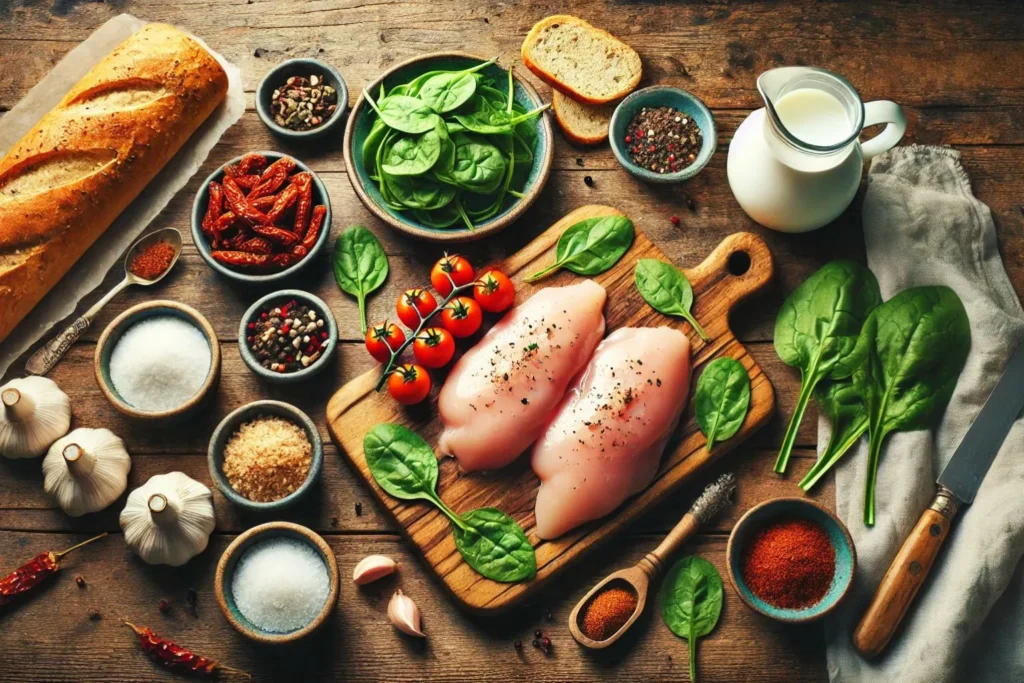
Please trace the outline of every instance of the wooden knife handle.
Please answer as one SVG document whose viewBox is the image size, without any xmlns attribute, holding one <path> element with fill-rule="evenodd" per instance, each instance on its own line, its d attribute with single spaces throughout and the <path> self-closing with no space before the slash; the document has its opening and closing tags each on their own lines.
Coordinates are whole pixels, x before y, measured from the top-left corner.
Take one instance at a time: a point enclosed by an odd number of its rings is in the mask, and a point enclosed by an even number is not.
<svg viewBox="0 0 1024 683">
<path fill-rule="evenodd" d="M 881 582 L 868 609 L 860 621 L 853 635 L 853 643 L 858 652 L 866 657 L 875 657 L 883 651 L 898 628 L 909 607 L 925 580 L 950 529 L 957 512 L 957 502 L 951 491 L 940 486 L 938 492 L 930 507 L 926 509 L 896 556 Z"/>
</svg>

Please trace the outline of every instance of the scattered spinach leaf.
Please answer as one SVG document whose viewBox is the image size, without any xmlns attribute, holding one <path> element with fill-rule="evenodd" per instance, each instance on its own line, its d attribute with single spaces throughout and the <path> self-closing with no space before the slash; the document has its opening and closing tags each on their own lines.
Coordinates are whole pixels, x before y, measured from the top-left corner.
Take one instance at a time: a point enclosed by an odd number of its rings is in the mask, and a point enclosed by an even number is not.
<svg viewBox="0 0 1024 683">
<path fill-rule="evenodd" d="M 865 493 L 864 524 L 872 526 L 875 520 L 875 491 L 882 444 L 890 432 L 929 428 L 942 415 L 951 397 L 967 358 L 971 343 L 970 323 L 963 303 L 952 289 L 942 286 L 925 286 L 904 290 L 874 310 L 864 324 L 852 356 L 853 382 L 867 409 L 869 442 L 868 478 Z"/>
<path fill-rule="evenodd" d="M 380 423 L 369 430 L 364 437 L 364 454 L 371 473 L 378 485 L 389 494 L 399 499 L 410 500 L 422 499 L 437 502 L 436 488 L 438 476 L 437 458 L 427 443 L 416 433 L 401 425 Z"/>
<path fill-rule="evenodd" d="M 693 293 L 691 284 L 683 272 L 671 265 L 656 259 L 640 259 L 637 263 L 635 271 L 635 283 L 644 300 L 654 309 L 666 315 L 681 317 L 689 321 L 701 339 L 705 341 L 709 339 L 705 331 L 692 314 Z"/>
<path fill-rule="evenodd" d="M 749 411 L 751 389 L 749 377 L 746 370 L 740 362 L 730 357 L 722 357 L 708 364 L 701 374 L 698 380 L 694 399 L 696 418 L 698 425 L 707 438 L 707 449 L 709 453 L 716 442 L 724 441 L 734 436 L 740 429 Z"/>
<path fill-rule="evenodd" d="M 717 569 L 708 561 L 696 556 L 688 556 L 678 561 L 669 571 L 662 584 L 659 597 L 663 620 L 674 634 L 688 640 L 689 658 L 689 680 L 696 683 L 696 650 L 697 640 L 711 633 L 720 618 L 723 601 L 723 583 Z"/>
<path fill-rule="evenodd" d="M 831 435 L 828 443 L 818 459 L 798 485 L 803 491 L 809 491 L 867 431 L 868 420 L 863 402 L 854 385 L 852 377 L 839 380 L 824 380 L 818 384 L 814 393 L 821 413 L 825 415 L 831 424 Z"/>
<path fill-rule="evenodd" d="M 634 224 L 624 216 L 604 216 L 586 219 L 575 224 L 564 231 L 557 242 L 555 262 L 548 267 L 526 278 L 526 282 L 534 282 L 552 273 L 561 268 L 565 268 L 577 274 L 589 276 L 608 271 L 629 250 L 634 238 Z"/>
<path fill-rule="evenodd" d="M 536 556 L 533 548 L 521 527 L 509 516 L 495 508 L 480 508 L 461 515 L 465 528 L 455 527 L 453 531 L 457 548 L 469 565 L 481 575 L 495 581 L 508 583 L 532 579 L 536 574 Z"/>
<path fill-rule="evenodd" d="M 777 473 L 785 472 L 803 415 L 816 385 L 824 378 L 840 379 L 853 373 L 843 361 L 853 350 L 864 322 L 881 301 L 877 280 L 867 268 L 853 261 L 839 260 L 826 264 L 797 288 L 785 301 L 777 317 L 774 334 L 774 346 L 782 362 L 801 370 L 802 382 L 796 406 L 783 440 L 774 468 Z"/>
<path fill-rule="evenodd" d="M 374 234 L 364 227 L 356 225 L 341 233 L 336 241 L 332 257 L 335 279 L 341 289 L 357 299 L 360 313 L 361 332 L 366 333 L 366 297 L 382 285 L 388 275 L 389 267 L 387 256 Z"/>
</svg>

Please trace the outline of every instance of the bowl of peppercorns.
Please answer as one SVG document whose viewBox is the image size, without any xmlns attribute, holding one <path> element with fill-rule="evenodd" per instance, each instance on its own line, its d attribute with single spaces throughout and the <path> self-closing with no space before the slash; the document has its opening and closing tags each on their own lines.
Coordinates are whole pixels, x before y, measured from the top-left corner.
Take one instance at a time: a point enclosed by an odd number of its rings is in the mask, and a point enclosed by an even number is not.
<svg viewBox="0 0 1024 683">
<path fill-rule="evenodd" d="M 653 86 L 636 91 L 624 99 L 613 112 L 609 127 L 609 137 L 613 153 L 626 171 L 643 181 L 661 184 L 677 183 L 693 177 L 707 164 L 717 147 L 717 130 L 712 113 L 700 99 L 688 91 L 666 86 Z"/>
<path fill-rule="evenodd" d="M 258 115 L 265 125 L 277 136 L 297 141 L 317 138 L 334 129 L 344 120 L 343 114 L 348 104 L 348 92 L 344 79 L 335 68 L 318 59 L 298 58 L 285 61 L 272 68 L 262 79 L 257 88 L 255 100 Z"/>
<path fill-rule="evenodd" d="M 326 304 L 316 296 L 300 290 L 288 289 L 271 293 L 257 300 L 246 312 L 241 321 L 238 340 L 240 355 L 247 366 L 260 377 L 272 383 L 283 384 L 299 382 L 323 370 L 333 355 L 337 345 L 338 329 L 334 318 Z"/>
</svg>

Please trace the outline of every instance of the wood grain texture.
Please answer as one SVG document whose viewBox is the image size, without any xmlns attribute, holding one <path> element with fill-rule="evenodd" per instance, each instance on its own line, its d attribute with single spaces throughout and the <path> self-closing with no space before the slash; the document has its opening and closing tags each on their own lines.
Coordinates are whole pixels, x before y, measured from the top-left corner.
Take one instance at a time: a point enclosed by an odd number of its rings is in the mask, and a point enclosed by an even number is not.
<svg viewBox="0 0 1024 683">
<path fill-rule="evenodd" d="M 383 492 L 373 479 L 363 453 L 363 435 L 376 424 L 386 422 L 408 425 L 433 445 L 442 427 L 436 408 L 436 390 L 427 405 L 413 410 L 403 409 L 385 393 L 373 392 L 380 370 L 372 370 L 344 385 L 327 405 L 327 427 L 334 441 L 391 515 L 398 526 L 461 605 L 478 613 L 497 612 L 514 606 L 608 540 L 640 516 L 647 506 L 656 505 L 712 459 L 735 448 L 770 419 L 775 409 L 774 392 L 767 377 L 734 336 L 728 324 L 728 313 L 741 301 L 763 289 L 773 278 L 774 267 L 770 252 L 762 240 L 749 233 L 736 233 L 726 238 L 702 263 L 685 272 L 693 287 L 695 299 L 693 311 L 711 339 L 707 342 L 700 340 L 687 322 L 659 314 L 646 304 L 634 286 L 634 269 L 639 258 L 666 260 L 665 255 L 638 229 L 631 249 L 609 270 L 591 278 L 609 292 L 605 313 L 608 332 L 624 327 L 669 326 L 688 333 L 693 351 L 692 370 L 695 377 L 710 360 L 730 355 L 745 366 L 751 381 L 751 409 L 738 433 L 709 454 L 689 404 L 652 484 L 601 522 L 592 522 L 554 541 L 542 541 L 536 536 L 533 509 L 538 479 L 522 458 L 500 471 L 461 475 L 450 458 L 443 461 L 437 489 L 442 498 L 456 513 L 479 507 L 498 507 L 518 521 L 537 550 L 537 578 L 521 584 L 502 584 L 479 576 L 457 553 L 448 521 L 438 510 L 422 503 L 403 503 Z M 556 245 L 563 231 L 585 219 L 622 213 L 608 206 L 588 205 L 567 214 L 520 251 L 494 264 L 515 282 L 519 304 L 546 286 L 564 286 L 587 279 L 565 270 L 530 285 L 523 279 L 553 262 Z M 745 255 L 746 266 L 736 267 Z"/>
</svg>

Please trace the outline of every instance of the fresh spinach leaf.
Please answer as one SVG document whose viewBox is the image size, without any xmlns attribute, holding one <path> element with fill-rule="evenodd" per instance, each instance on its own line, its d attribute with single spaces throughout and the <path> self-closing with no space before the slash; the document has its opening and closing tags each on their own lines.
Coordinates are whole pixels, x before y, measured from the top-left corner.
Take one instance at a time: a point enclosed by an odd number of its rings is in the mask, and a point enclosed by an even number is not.
<svg viewBox="0 0 1024 683">
<path fill-rule="evenodd" d="M 662 583 L 659 598 L 663 620 L 674 634 L 688 640 L 689 658 L 689 680 L 696 683 L 696 650 L 697 640 L 711 633 L 720 618 L 723 601 L 723 583 L 717 569 L 708 561 L 696 556 L 681 558 L 670 570 Z"/>
<path fill-rule="evenodd" d="M 382 120 L 378 118 L 374 122 L 368 135 L 364 142 L 362 149 L 362 157 L 364 166 L 367 172 L 371 175 L 375 175 L 379 172 L 376 161 L 377 152 L 383 141 L 388 131 L 388 127 Z"/>
<path fill-rule="evenodd" d="M 852 376 L 839 380 L 823 380 L 815 389 L 815 398 L 822 414 L 826 416 L 831 425 L 831 433 L 829 441 L 816 463 L 812 466 L 799 484 L 800 488 L 806 492 L 810 490 L 839 460 L 860 438 L 867 430 L 868 421 L 865 406 L 854 384 Z"/>
<path fill-rule="evenodd" d="M 644 300 L 654 309 L 666 315 L 681 317 L 689 321 L 701 339 L 705 341 L 709 339 L 705 331 L 692 314 L 693 293 L 691 284 L 682 271 L 667 263 L 654 259 L 639 259 L 635 271 L 635 283 Z"/>
<path fill-rule="evenodd" d="M 436 128 L 416 136 L 404 135 L 394 138 L 390 144 L 386 144 L 381 168 L 382 172 L 391 175 L 401 175 L 405 176 L 422 175 L 431 169 L 440 157 L 442 147 L 441 138 Z"/>
<path fill-rule="evenodd" d="M 962 302 L 953 290 L 944 286 L 926 286 L 904 290 L 875 309 L 864 324 L 853 354 L 853 382 L 858 394 L 863 398 L 868 417 L 869 455 L 864 520 L 869 527 L 875 522 L 875 491 L 882 444 L 890 432 L 930 428 L 941 416 L 951 397 L 967 358 L 971 343 L 971 334 L 968 316 Z"/>
<path fill-rule="evenodd" d="M 364 97 L 388 127 L 409 134 L 417 134 L 424 133 L 435 128 L 439 117 L 433 110 L 418 98 L 397 94 L 389 95 L 379 102 L 375 103 L 368 93 L 364 91 Z"/>
<path fill-rule="evenodd" d="M 436 488 L 438 476 L 438 463 L 434 452 L 418 434 L 401 425 L 381 423 L 370 429 L 364 437 L 364 455 L 371 473 L 378 485 L 389 494 L 399 499 L 410 500 L 422 499 L 433 501 L 437 500 Z"/>
<path fill-rule="evenodd" d="M 438 209 L 448 204 L 454 199 L 456 191 L 455 187 L 444 184 L 437 180 L 428 176 L 394 176 L 386 175 L 384 179 L 390 191 L 392 199 L 409 209 L 432 210 Z"/>
<path fill-rule="evenodd" d="M 560 268 L 565 268 L 577 274 L 589 276 L 608 271 L 629 250 L 634 238 L 634 224 L 624 216 L 605 216 L 586 219 L 568 228 L 560 237 L 557 244 L 555 263 L 526 278 L 526 282 L 534 282 L 554 272 Z"/>
<path fill-rule="evenodd" d="M 461 555 L 474 570 L 486 578 L 505 583 L 532 579 L 536 574 L 536 558 L 534 550 L 522 528 L 508 515 L 495 508 L 482 508 L 470 511 L 460 516 L 466 528 L 455 527 L 453 531 L 456 545 Z"/>
<path fill-rule="evenodd" d="M 458 200 L 457 197 L 454 201 L 439 209 L 429 211 L 419 210 L 413 210 L 413 215 L 422 223 L 426 226 L 441 229 L 450 227 L 459 221 L 461 217 L 455 205 Z"/>
<path fill-rule="evenodd" d="M 501 185 L 506 169 L 506 163 L 499 149 L 482 139 L 463 133 L 454 135 L 455 153 L 454 165 L 451 176 L 460 186 L 470 191 L 485 194 L 493 192 Z"/>
<path fill-rule="evenodd" d="M 469 100 L 475 92 L 477 87 L 477 78 L 472 74 L 492 64 L 497 60 L 493 59 L 460 72 L 440 72 L 424 80 L 416 92 L 416 96 L 438 113 L 445 113 L 457 108 Z"/>
<path fill-rule="evenodd" d="M 843 361 L 853 350 L 862 327 L 869 314 L 882 302 L 877 281 L 871 271 L 854 261 L 840 260 L 826 264 L 797 288 L 785 301 L 777 317 L 774 334 L 774 347 L 782 361 L 801 370 L 802 382 L 800 392 L 774 468 L 777 473 L 784 473 L 805 411 L 816 385 L 824 378 L 841 379 L 853 372 Z"/>
<path fill-rule="evenodd" d="M 707 451 L 711 451 L 715 443 L 729 439 L 739 431 L 749 411 L 751 388 L 749 377 L 745 368 L 739 361 L 730 357 L 722 357 L 708 364 L 698 380 L 694 399 L 696 418 L 698 425 L 707 438 Z"/>
<path fill-rule="evenodd" d="M 374 234 L 364 227 L 356 225 L 341 233 L 336 241 L 332 258 L 335 278 L 340 288 L 350 295 L 356 297 L 359 307 L 362 332 L 366 334 L 366 297 L 382 285 L 388 275 L 389 267 L 387 256 Z"/>
</svg>

